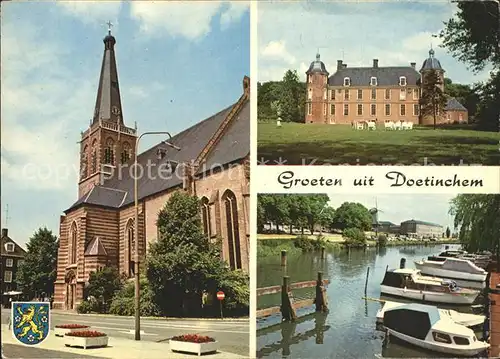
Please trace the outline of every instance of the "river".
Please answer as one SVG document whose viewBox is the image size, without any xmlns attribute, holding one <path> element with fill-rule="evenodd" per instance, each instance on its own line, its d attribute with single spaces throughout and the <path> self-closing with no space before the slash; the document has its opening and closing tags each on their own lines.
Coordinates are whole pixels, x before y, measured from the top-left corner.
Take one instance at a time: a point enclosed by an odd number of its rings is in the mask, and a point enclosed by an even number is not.
<svg viewBox="0 0 500 359">
<path fill-rule="evenodd" d="M 413 261 L 446 250 L 444 245 L 433 246 L 412 246 L 380 248 L 368 248 L 364 250 L 350 250 L 338 249 L 326 253 L 325 259 L 321 259 L 319 253 L 306 253 L 289 257 L 286 272 L 292 283 L 317 279 L 317 271 L 322 271 L 324 279 L 330 280 L 327 290 L 329 314 L 314 313 L 313 308 L 300 309 L 297 313 L 300 318 L 294 323 L 280 323 L 280 316 L 276 315 L 258 320 L 257 343 L 259 357 L 304 358 L 372 358 L 376 357 L 395 358 L 425 357 L 430 358 L 446 357 L 445 355 L 414 347 L 391 337 L 388 345 L 383 345 L 385 333 L 376 329 L 376 313 L 382 307 L 379 302 L 364 299 L 367 268 L 370 267 L 370 271 L 366 296 L 373 298 L 380 298 L 380 285 L 387 267 L 398 268 L 401 258 L 406 258 L 406 267 L 414 268 Z M 258 258 L 257 271 L 257 286 L 261 288 L 281 284 L 284 270 L 280 265 L 280 257 L 272 257 Z M 280 305 L 280 294 L 258 296 L 258 309 Z M 313 297 L 314 288 L 294 291 L 294 298 Z M 464 312 L 472 312 L 472 307 L 447 307 Z M 398 298 L 386 298 L 395 301 L 405 301 Z M 449 249 L 457 249 L 459 245 L 451 245 Z"/>
</svg>

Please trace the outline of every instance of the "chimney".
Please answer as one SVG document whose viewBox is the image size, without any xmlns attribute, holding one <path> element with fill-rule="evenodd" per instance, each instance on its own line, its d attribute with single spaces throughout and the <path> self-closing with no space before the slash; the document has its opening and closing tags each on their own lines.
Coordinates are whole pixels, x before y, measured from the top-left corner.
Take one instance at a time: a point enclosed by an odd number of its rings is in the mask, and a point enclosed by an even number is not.
<svg viewBox="0 0 500 359">
<path fill-rule="evenodd" d="M 2 238 L 5 237 L 9 236 L 8 235 L 8 229 L 6 228 L 2 228 Z"/>
<path fill-rule="evenodd" d="M 348 68 L 347 67 L 347 64 L 343 64 L 342 67 L 344 69 Z"/>
<path fill-rule="evenodd" d="M 373 68 L 378 68 L 378 59 L 373 59 Z"/>
<path fill-rule="evenodd" d="M 413 69 L 416 69 L 416 63 L 415 62 L 411 62 L 410 64 Z"/>
<path fill-rule="evenodd" d="M 337 71 L 340 71 L 343 67 L 342 63 L 344 62 L 341 60 L 337 60 Z"/>
</svg>

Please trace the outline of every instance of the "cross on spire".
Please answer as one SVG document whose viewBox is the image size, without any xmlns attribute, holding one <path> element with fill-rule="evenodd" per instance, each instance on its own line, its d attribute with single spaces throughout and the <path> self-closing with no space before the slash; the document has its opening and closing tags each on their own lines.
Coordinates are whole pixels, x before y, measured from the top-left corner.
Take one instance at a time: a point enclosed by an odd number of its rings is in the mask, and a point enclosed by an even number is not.
<svg viewBox="0 0 500 359">
<path fill-rule="evenodd" d="M 111 35 L 111 29 L 113 25 L 111 22 L 112 21 L 108 21 L 106 24 L 108 25 L 108 34 Z"/>
</svg>

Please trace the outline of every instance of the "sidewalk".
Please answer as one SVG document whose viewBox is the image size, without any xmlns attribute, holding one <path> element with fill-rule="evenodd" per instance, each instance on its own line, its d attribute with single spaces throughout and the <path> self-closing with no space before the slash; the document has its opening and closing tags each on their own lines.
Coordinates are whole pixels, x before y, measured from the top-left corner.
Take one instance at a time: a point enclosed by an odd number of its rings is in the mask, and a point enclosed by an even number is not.
<svg viewBox="0 0 500 359">
<path fill-rule="evenodd" d="M 63 343 L 63 338 L 56 337 L 52 332 L 47 339 L 37 346 L 37 348 L 45 349 L 85 356 L 85 355 L 104 358 L 123 359 L 163 359 L 168 357 L 173 359 L 182 358 L 194 358 L 198 355 L 192 355 L 175 353 L 170 351 L 168 342 L 160 343 L 110 337 L 108 347 L 102 348 L 83 349 L 66 347 Z M 12 337 L 12 331 L 8 329 L 8 325 L 2 323 L 2 342 L 6 344 L 23 345 Z M 231 353 L 221 352 L 205 356 L 216 359 L 247 358 L 247 357 Z"/>
</svg>

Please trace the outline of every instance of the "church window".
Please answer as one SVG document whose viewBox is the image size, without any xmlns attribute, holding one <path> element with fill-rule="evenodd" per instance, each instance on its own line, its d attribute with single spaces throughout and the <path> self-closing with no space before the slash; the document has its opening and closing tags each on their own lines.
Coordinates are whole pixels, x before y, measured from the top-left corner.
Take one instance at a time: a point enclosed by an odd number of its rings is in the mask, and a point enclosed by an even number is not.
<svg viewBox="0 0 500 359">
<path fill-rule="evenodd" d="M 128 276 L 130 277 L 134 276 L 134 257 L 135 251 L 134 228 L 134 222 L 131 218 L 127 223 L 125 233 L 127 248 Z"/>
<path fill-rule="evenodd" d="M 349 90 L 344 90 L 344 98 L 345 100 L 349 100 Z"/>
<path fill-rule="evenodd" d="M 371 104 L 371 116 L 376 116 L 376 104 Z"/>
<path fill-rule="evenodd" d="M 363 96 L 363 91 L 360 89 L 358 89 L 357 92 L 357 98 L 358 100 L 362 100 Z"/>
<path fill-rule="evenodd" d="M 332 99 L 330 100 L 335 100 L 335 90 L 332 89 L 330 92 L 331 94 L 330 98 Z"/>
<path fill-rule="evenodd" d="M 391 114 L 391 105 L 389 104 L 385 104 L 385 114 L 386 116 L 390 116 Z"/>
<path fill-rule="evenodd" d="M 385 99 L 388 100 L 391 98 L 391 90 L 389 89 L 385 89 Z"/>
<path fill-rule="evenodd" d="M 351 84 L 350 78 L 349 77 L 345 77 L 344 80 L 344 86 L 350 86 Z"/>
<path fill-rule="evenodd" d="M 405 76 L 401 76 L 399 79 L 399 85 L 402 86 L 406 86 L 407 84 L 406 78 Z"/>
<path fill-rule="evenodd" d="M 405 116 L 406 114 L 406 106 L 405 104 L 401 104 L 400 107 L 400 114 L 401 116 Z"/>
<path fill-rule="evenodd" d="M 129 161 L 131 152 L 129 144 L 125 142 L 123 145 L 121 156 L 121 163 L 123 164 Z"/>
<path fill-rule="evenodd" d="M 363 113 L 363 106 L 362 104 L 358 104 L 357 107 L 357 115 L 361 116 Z"/>
<path fill-rule="evenodd" d="M 88 177 L 88 146 L 86 145 L 83 150 L 81 156 L 81 163 L 80 174 L 82 179 Z"/>
<path fill-rule="evenodd" d="M 308 99 L 311 100 L 312 98 L 312 90 L 313 89 L 309 88 L 308 93 Z"/>
<path fill-rule="evenodd" d="M 371 94 L 371 98 L 372 100 L 376 100 L 376 89 L 372 89 Z"/>
<path fill-rule="evenodd" d="M 312 104 L 310 103 L 306 104 L 309 106 L 307 106 L 308 110 L 308 115 L 311 115 L 312 113 Z"/>
<path fill-rule="evenodd" d="M 376 86 L 377 84 L 377 78 L 375 77 L 371 77 L 370 82 L 371 86 Z"/>
<path fill-rule="evenodd" d="M 76 263 L 77 255 L 77 246 L 78 240 L 77 242 L 78 235 L 77 226 L 75 222 L 73 222 L 70 232 L 70 243 L 69 254 L 70 256 L 69 260 L 69 264 L 74 264 Z"/>
<path fill-rule="evenodd" d="M 403 87 L 400 91 L 400 100 L 406 100 L 406 91 Z"/>
<path fill-rule="evenodd" d="M 413 107 L 413 114 L 414 116 L 418 116 L 419 114 L 419 106 L 418 104 L 414 104 Z"/>
<path fill-rule="evenodd" d="M 349 114 L 349 109 L 348 104 L 344 104 L 344 112 L 343 110 L 344 116 L 348 116 Z"/>
<path fill-rule="evenodd" d="M 110 138 L 109 138 L 106 143 L 106 146 L 104 152 L 104 163 L 113 165 L 115 164 L 114 155 L 114 141 Z"/>
<path fill-rule="evenodd" d="M 333 104 L 331 104 L 330 109 L 330 113 L 331 115 L 335 115 L 335 105 Z"/>
<path fill-rule="evenodd" d="M 203 228 L 204 234 L 208 237 L 209 237 L 211 232 L 210 227 L 211 222 L 210 213 L 209 201 L 207 197 L 203 197 L 201 201 L 201 208 L 202 216 Z"/>
<path fill-rule="evenodd" d="M 227 235 L 229 258 L 229 265 L 233 270 L 242 268 L 241 259 L 241 254 L 239 233 L 238 216 L 237 202 L 234 193 L 229 190 L 225 194 L 223 198 L 225 206 L 225 211 L 227 231 Z"/>
<path fill-rule="evenodd" d="M 97 172 L 97 149 L 96 140 L 94 140 L 92 144 L 91 164 L 91 174 L 93 174 Z"/>
</svg>

